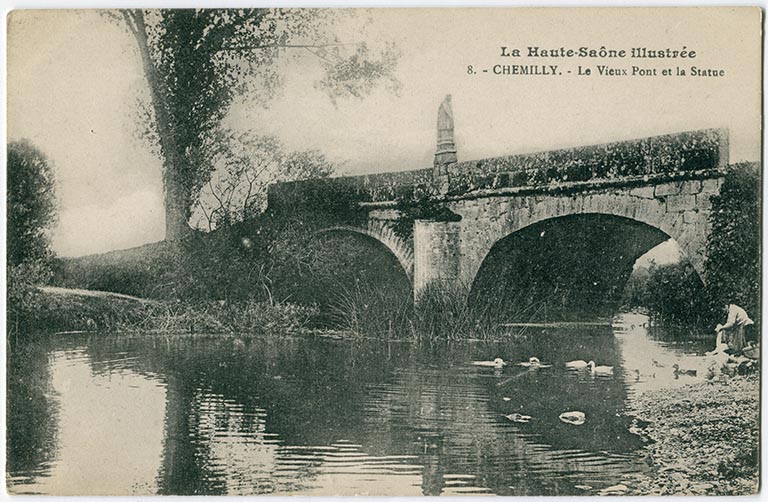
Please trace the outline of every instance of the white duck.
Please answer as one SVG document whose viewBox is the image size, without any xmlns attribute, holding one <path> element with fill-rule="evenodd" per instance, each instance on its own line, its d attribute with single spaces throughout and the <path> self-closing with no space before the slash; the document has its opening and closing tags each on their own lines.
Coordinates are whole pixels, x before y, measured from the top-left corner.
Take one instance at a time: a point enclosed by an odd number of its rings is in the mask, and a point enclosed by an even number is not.
<svg viewBox="0 0 768 502">
<path fill-rule="evenodd" d="M 613 366 L 596 366 L 594 361 L 589 361 L 588 366 L 592 374 L 612 375 L 614 370 Z"/>
<path fill-rule="evenodd" d="M 478 366 L 488 367 L 501 368 L 508 364 L 500 358 L 497 358 L 492 361 L 473 361 L 472 364 Z"/>
<path fill-rule="evenodd" d="M 505 415 L 506 416 L 504 417 L 513 422 L 520 423 L 529 423 L 532 418 L 531 416 L 525 415 L 518 413 L 511 413 L 513 414 Z"/>
<path fill-rule="evenodd" d="M 528 362 L 522 362 L 518 363 L 518 365 L 527 367 L 536 368 L 547 368 L 552 366 L 550 365 L 543 365 L 537 357 L 530 357 Z"/>
<path fill-rule="evenodd" d="M 565 366 L 570 369 L 585 369 L 588 365 L 587 361 L 581 360 L 575 360 L 573 361 L 567 362 L 566 361 Z"/>
<path fill-rule="evenodd" d="M 573 425 L 584 425 L 586 418 L 585 413 L 578 411 L 571 411 L 560 414 L 559 418 L 562 422 Z"/>
</svg>

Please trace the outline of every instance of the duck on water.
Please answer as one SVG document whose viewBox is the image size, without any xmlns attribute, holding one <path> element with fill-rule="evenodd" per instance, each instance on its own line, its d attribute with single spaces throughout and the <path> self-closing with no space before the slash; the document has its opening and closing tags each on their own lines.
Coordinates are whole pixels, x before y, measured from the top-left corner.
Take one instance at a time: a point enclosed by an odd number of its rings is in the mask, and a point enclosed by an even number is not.
<svg viewBox="0 0 768 502">
<path fill-rule="evenodd" d="M 603 374 L 608 375 L 613 374 L 613 366 L 599 366 L 593 361 L 588 362 L 581 360 L 573 360 L 565 363 L 566 368 L 576 370 L 589 369 L 592 374 Z"/>
<path fill-rule="evenodd" d="M 524 362 L 516 363 L 520 366 L 528 367 L 533 368 L 547 368 L 552 366 L 550 365 L 542 364 L 538 358 L 536 357 L 530 357 L 528 361 Z"/>
<path fill-rule="evenodd" d="M 492 361 L 474 361 L 471 363 L 472 365 L 485 367 L 502 368 L 508 364 L 501 358 L 497 358 Z"/>
<path fill-rule="evenodd" d="M 595 361 L 589 361 L 588 366 L 592 374 L 599 375 L 612 375 L 614 370 L 613 366 L 596 366 Z"/>
<path fill-rule="evenodd" d="M 575 361 L 570 361 L 565 363 L 566 368 L 573 369 L 583 369 L 587 368 L 588 364 L 586 361 L 582 360 L 573 360 Z"/>
</svg>

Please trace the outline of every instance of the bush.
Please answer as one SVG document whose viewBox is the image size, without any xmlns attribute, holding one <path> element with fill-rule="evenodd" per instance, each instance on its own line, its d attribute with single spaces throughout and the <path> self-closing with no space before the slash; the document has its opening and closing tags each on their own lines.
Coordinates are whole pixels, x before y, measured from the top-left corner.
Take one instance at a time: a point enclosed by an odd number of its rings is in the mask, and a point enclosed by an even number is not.
<svg viewBox="0 0 768 502">
<path fill-rule="evenodd" d="M 393 231 L 400 237 L 406 240 L 413 239 L 413 228 L 415 220 L 426 220 L 447 222 L 460 221 L 461 216 L 453 212 L 442 203 L 433 200 L 436 193 L 434 187 L 426 184 L 422 184 L 405 187 L 398 194 L 396 199 L 397 209 L 399 215 L 393 226 Z"/>
<path fill-rule="evenodd" d="M 686 261 L 663 265 L 652 262 L 646 273 L 639 277 L 633 278 L 627 285 L 625 292 L 624 303 L 625 307 L 644 307 L 648 308 L 653 318 L 657 320 L 675 325 L 697 326 L 708 320 L 708 309 L 707 298 L 703 293 L 703 284 L 690 263 Z"/>
<path fill-rule="evenodd" d="M 52 166 L 42 152 L 25 140 L 13 142 L 8 145 L 7 168 L 8 179 L 7 192 L 7 319 L 8 330 L 15 341 L 21 333 L 27 334 L 41 323 L 39 313 L 45 303 L 36 286 L 50 279 L 49 263 L 51 256 L 49 230 L 55 219 L 55 185 Z"/>
<path fill-rule="evenodd" d="M 39 260 L 15 265 L 8 265 L 7 270 L 7 321 L 8 331 L 14 341 L 22 333 L 27 333 L 32 330 L 41 328 L 39 314 L 45 305 L 46 301 L 37 286 L 42 283 L 46 283 L 50 276 L 50 272 L 46 264 Z"/>
</svg>

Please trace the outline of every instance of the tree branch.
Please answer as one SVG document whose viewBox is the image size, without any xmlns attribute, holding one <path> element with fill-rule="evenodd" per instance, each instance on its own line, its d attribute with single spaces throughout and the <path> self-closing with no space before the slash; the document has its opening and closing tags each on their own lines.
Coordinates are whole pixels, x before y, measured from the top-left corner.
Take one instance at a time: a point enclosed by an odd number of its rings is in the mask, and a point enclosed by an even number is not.
<svg viewBox="0 0 768 502">
<path fill-rule="evenodd" d="M 276 43 L 274 44 L 254 45 L 244 44 L 246 45 L 227 46 L 220 48 L 219 51 L 250 51 L 277 48 L 291 48 L 310 49 L 314 48 L 316 49 L 329 47 L 348 46 L 356 46 L 361 44 L 359 43 L 338 43 L 316 44 L 280 44 Z"/>
<path fill-rule="evenodd" d="M 120 12 L 129 30 L 134 36 L 134 37 L 138 37 L 138 33 L 136 27 L 134 15 L 130 10 L 126 9 L 120 9 Z"/>
<path fill-rule="evenodd" d="M 213 186 L 210 179 L 209 179 L 208 183 L 211 193 L 213 196 L 218 202 L 221 210 L 226 212 L 226 208 L 223 202 L 215 192 Z M 213 215 L 213 210 L 212 213 Z"/>
<path fill-rule="evenodd" d="M 319 59 L 320 59 L 327 62 L 328 63 L 333 64 L 333 61 L 323 56 L 322 56 L 308 47 L 304 47 L 305 50 Z"/>
<path fill-rule="evenodd" d="M 201 199 L 198 199 L 197 204 L 200 208 L 202 210 L 203 214 L 207 221 L 208 227 L 209 232 L 212 231 L 212 212 L 210 216 L 209 214 L 206 210 L 205 205 L 203 204 Z"/>
</svg>

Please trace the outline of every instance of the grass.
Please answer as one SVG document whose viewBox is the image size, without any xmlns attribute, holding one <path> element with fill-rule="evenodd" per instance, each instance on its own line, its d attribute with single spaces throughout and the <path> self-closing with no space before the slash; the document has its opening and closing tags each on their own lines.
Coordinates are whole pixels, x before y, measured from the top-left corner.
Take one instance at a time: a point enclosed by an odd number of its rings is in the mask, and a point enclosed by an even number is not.
<svg viewBox="0 0 768 502">
<path fill-rule="evenodd" d="M 185 303 L 165 301 L 147 301 L 111 295 L 89 295 L 63 291 L 53 292 L 38 290 L 27 294 L 24 304 L 9 312 L 9 329 L 12 341 L 36 333 L 74 331 L 129 332 L 240 333 L 285 333 L 305 328 L 316 313 L 316 308 L 283 303 L 275 304 L 254 301 Z"/>
<path fill-rule="evenodd" d="M 522 313 L 504 311 L 492 302 L 482 304 L 467 301 L 469 288 L 464 285 L 449 287 L 438 284 L 428 286 L 421 292 L 415 306 L 411 295 L 405 296 L 398 292 L 382 286 L 372 285 L 359 286 L 349 289 L 340 288 L 331 305 L 331 319 L 336 327 L 362 335 L 392 338 L 428 340 L 493 339 L 504 336 L 503 322 Z"/>
<path fill-rule="evenodd" d="M 145 313 L 145 317 L 118 325 L 118 331 L 207 333 L 269 334 L 294 332 L 305 328 L 316 313 L 316 308 L 284 303 L 271 303 L 245 300 L 236 302 L 200 302 L 195 304 L 162 302 L 154 304 Z"/>
</svg>

